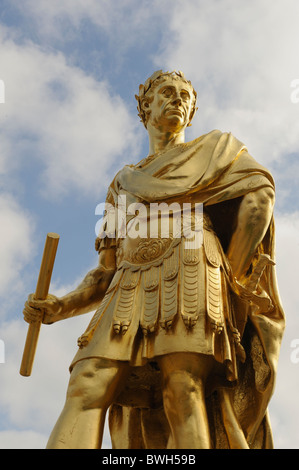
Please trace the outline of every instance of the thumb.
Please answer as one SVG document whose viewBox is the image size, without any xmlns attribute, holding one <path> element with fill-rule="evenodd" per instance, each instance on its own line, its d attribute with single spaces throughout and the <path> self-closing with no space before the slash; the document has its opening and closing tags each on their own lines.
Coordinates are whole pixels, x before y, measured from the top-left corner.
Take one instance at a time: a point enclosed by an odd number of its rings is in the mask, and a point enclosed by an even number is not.
<svg viewBox="0 0 299 470">
<path fill-rule="evenodd" d="M 46 300 L 40 300 L 35 298 L 34 294 L 30 294 L 27 302 L 29 306 L 34 308 L 41 309 L 45 307 L 46 305 Z"/>
</svg>

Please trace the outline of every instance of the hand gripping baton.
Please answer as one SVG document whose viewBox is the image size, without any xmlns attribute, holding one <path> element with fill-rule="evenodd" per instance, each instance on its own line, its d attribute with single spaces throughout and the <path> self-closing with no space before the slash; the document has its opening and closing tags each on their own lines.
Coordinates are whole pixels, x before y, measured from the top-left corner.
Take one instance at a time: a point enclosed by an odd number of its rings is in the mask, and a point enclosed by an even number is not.
<svg viewBox="0 0 299 470">
<path fill-rule="evenodd" d="M 35 298 L 38 300 L 45 300 L 48 294 L 57 248 L 59 240 L 59 235 L 55 233 L 48 233 L 46 239 L 41 265 L 37 284 L 35 294 Z M 24 350 L 20 370 L 20 374 L 27 377 L 31 375 L 32 368 L 37 345 L 41 325 L 42 321 L 37 321 L 29 324 Z"/>
</svg>

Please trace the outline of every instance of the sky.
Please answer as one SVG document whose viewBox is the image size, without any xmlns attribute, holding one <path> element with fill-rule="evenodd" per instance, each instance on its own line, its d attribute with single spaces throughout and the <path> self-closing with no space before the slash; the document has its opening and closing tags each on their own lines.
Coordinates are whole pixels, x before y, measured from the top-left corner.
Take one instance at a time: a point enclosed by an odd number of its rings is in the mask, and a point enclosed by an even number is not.
<svg viewBox="0 0 299 470">
<path fill-rule="evenodd" d="M 230 132 L 245 144 L 253 157 L 272 172 L 276 183 L 276 260 L 279 289 L 287 320 L 281 351 L 275 390 L 269 406 L 275 449 L 299 448 L 299 313 L 297 266 L 299 262 L 299 211 L 297 205 L 299 190 L 299 68 L 298 55 L 299 33 L 299 4 L 297 0 L 161 0 L 0 0 L 0 305 L 0 449 L 43 449 L 64 404 L 69 375 L 68 367 L 77 350 L 77 339 L 85 329 L 93 313 L 42 327 L 32 373 L 28 379 L 19 375 L 19 371 L 27 330 L 22 313 L 27 295 L 35 290 L 46 234 L 55 231 L 60 237 L 50 290 L 54 295 L 63 295 L 76 287 L 88 271 L 97 265 L 97 256 L 94 247 L 97 205 L 105 200 L 107 187 L 117 171 L 125 165 L 139 161 L 148 154 L 147 134 L 137 115 L 135 95 L 139 87 L 156 70 L 182 70 L 198 92 L 198 110 L 186 135 L 187 142 L 213 129 Z M 106 426 L 103 447 L 110 448 L 109 432 Z"/>
</svg>

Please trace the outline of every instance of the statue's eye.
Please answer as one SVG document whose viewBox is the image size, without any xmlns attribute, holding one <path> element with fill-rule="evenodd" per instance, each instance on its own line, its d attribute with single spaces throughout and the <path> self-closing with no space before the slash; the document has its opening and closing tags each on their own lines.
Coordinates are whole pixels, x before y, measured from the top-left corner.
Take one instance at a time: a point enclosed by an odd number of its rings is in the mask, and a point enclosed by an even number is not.
<svg viewBox="0 0 299 470">
<path fill-rule="evenodd" d="M 166 97 L 170 97 L 172 94 L 172 89 L 170 88 L 165 88 L 163 91 L 163 95 Z"/>
<path fill-rule="evenodd" d="M 187 101 L 190 97 L 189 93 L 184 91 L 183 92 L 182 90 L 181 95 L 182 100 Z"/>
</svg>

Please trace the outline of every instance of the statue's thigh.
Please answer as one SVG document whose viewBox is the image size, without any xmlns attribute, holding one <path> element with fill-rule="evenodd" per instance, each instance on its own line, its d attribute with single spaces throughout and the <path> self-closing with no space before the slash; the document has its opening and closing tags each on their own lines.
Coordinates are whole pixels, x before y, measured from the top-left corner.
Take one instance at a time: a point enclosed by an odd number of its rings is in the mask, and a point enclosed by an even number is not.
<svg viewBox="0 0 299 470">
<path fill-rule="evenodd" d="M 76 363 L 71 373 L 67 394 L 67 399 L 78 398 L 82 406 L 88 408 L 92 408 L 96 407 L 107 408 L 111 403 L 116 395 L 119 391 L 119 387 L 130 371 L 130 367 L 127 362 L 108 360 L 101 358 L 88 358 Z"/>
<path fill-rule="evenodd" d="M 205 380 L 214 368 L 215 366 L 215 361 L 213 356 L 186 352 L 170 354 L 163 356 L 158 359 L 158 363 L 162 373 L 164 380 L 167 380 L 172 374 L 177 373 L 181 373 L 187 376 L 189 375 L 200 379 Z"/>
</svg>

